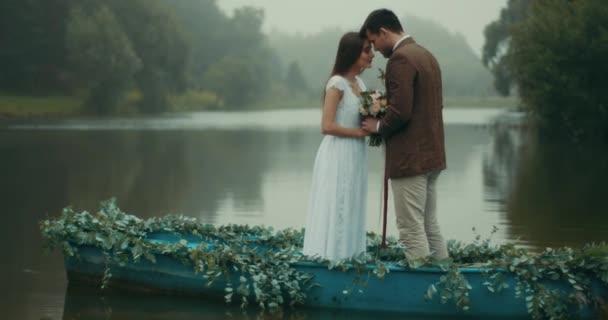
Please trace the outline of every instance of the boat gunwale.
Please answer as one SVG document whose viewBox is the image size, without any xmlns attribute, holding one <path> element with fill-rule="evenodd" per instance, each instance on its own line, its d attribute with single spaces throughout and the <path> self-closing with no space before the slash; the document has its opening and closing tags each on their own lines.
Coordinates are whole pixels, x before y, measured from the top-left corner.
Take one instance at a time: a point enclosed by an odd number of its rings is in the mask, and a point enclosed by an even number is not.
<svg viewBox="0 0 608 320">
<path fill-rule="evenodd" d="M 393 261 L 384 261 L 387 265 L 386 269 L 390 272 L 419 273 L 444 274 L 448 272 L 440 267 L 428 266 L 414 268 L 410 267 L 398 266 L 390 264 Z M 316 261 L 298 261 L 289 264 L 295 267 L 316 268 L 341 271 L 340 268 L 348 268 L 345 271 L 357 268 L 351 263 L 345 263 L 335 268 L 330 268 L 330 264 Z M 476 267 L 457 267 L 457 269 L 460 273 L 467 274 L 486 274 L 491 272 L 500 273 L 507 273 L 508 269 L 497 267 L 499 268 L 486 267 L 482 268 Z M 101 251 L 102 249 L 97 246 L 88 244 L 78 244 L 70 241 L 71 244 L 78 247 L 83 247 L 92 248 Z M 376 269 L 378 265 L 370 264 L 365 264 L 365 270 L 372 271 Z M 157 251 L 154 255 L 172 258 L 171 256 Z M 157 243 L 168 242 L 170 241 L 156 240 L 150 242 Z M 213 249 L 214 245 L 212 244 L 208 244 L 208 249 Z M 192 246 L 191 243 L 187 243 L 189 248 L 194 248 L 197 246 Z M 152 264 L 156 263 L 150 262 Z"/>
</svg>

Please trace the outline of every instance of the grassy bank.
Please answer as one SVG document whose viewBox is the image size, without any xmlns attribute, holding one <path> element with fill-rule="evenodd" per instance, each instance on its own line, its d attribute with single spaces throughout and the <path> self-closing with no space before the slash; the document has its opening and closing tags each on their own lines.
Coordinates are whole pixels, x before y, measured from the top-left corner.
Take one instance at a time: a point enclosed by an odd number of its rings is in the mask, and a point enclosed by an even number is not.
<svg viewBox="0 0 608 320">
<path fill-rule="evenodd" d="M 0 93 L 0 119 L 56 118 L 63 118 L 77 116 L 86 114 L 88 111 L 85 105 L 86 93 L 68 96 L 23 96 Z M 217 102 L 215 95 L 204 92 L 194 92 L 190 91 L 183 94 L 169 97 L 170 111 L 199 111 L 215 109 Z M 131 91 L 127 95 L 123 103 L 115 108 L 113 114 L 129 115 L 138 114 L 137 107 L 143 97 L 139 91 Z"/>
<path fill-rule="evenodd" d="M 21 96 L 0 94 L 0 119 L 3 118 L 9 119 L 14 118 L 49 117 L 65 117 L 80 114 L 84 111 L 83 104 L 84 98 L 76 96 Z"/>
<path fill-rule="evenodd" d="M 171 111 L 179 112 L 198 111 L 214 110 L 218 109 L 222 109 L 221 102 L 219 102 L 216 95 L 210 92 L 204 91 L 197 91 L 189 90 L 179 95 L 171 96 L 169 98 L 169 103 L 171 106 Z"/>
</svg>

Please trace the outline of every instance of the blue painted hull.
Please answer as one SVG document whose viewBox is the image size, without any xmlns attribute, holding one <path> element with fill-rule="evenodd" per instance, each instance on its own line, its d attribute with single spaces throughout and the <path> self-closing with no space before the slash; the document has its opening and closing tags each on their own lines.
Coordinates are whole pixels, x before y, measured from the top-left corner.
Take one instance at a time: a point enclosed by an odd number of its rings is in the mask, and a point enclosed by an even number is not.
<svg viewBox="0 0 608 320">
<path fill-rule="evenodd" d="M 432 301 L 426 301 L 423 296 L 430 284 L 435 284 L 443 273 L 440 269 L 428 268 L 411 269 L 392 268 L 383 280 L 371 275 L 367 285 L 360 293 L 357 286 L 350 294 L 343 294 L 344 290 L 352 287 L 356 271 L 327 270 L 327 266 L 314 263 L 299 263 L 294 265 L 297 270 L 315 275 L 313 281 L 321 286 L 312 288 L 307 294 L 307 306 L 351 310 L 391 312 L 412 315 L 447 316 L 529 318 L 524 299 L 516 299 L 513 291 L 516 284 L 516 280 L 507 273 L 509 288 L 499 293 L 492 293 L 482 284 L 485 280 L 481 271 L 475 268 L 461 269 L 472 287 L 470 294 L 470 311 L 460 311 L 450 302 L 443 304 L 436 299 Z M 112 265 L 112 284 L 133 289 L 202 296 L 223 301 L 225 282 L 219 280 L 208 287 L 202 274 L 196 274 L 191 266 L 184 265 L 180 262 L 165 256 L 157 255 L 156 264 L 143 260 L 137 263 L 130 263 L 124 266 Z M 105 268 L 104 258 L 100 250 L 94 247 L 79 247 L 79 259 L 67 258 L 65 264 L 69 281 L 73 282 L 87 280 L 99 283 Z M 595 316 L 588 309 L 581 314 L 585 317 Z M 233 279 L 240 278 L 235 275 Z"/>
</svg>

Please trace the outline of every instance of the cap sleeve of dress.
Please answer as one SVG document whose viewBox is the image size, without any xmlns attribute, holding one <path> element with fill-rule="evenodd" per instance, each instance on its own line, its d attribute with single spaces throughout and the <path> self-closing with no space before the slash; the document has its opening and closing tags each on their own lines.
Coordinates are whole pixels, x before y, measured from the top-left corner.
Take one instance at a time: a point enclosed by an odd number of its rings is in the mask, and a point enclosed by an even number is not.
<svg viewBox="0 0 608 320">
<path fill-rule="evenodd" d="M 346 90 L 347 86 L 346 81 L 341 77 L 337 75 L 333 75 L 328 81 L 325 88 L 326 92 L 330 89 L 333 88 L 337 89 L 343 92 Z"/>
</svg>

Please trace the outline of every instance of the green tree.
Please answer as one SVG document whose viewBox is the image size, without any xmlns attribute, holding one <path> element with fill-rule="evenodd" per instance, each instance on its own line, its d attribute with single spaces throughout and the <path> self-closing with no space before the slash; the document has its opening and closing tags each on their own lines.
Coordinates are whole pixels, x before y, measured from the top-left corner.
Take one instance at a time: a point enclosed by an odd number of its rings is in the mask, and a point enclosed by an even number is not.
<svg viewBox="0 0 608 320">
<path fill-rule="evenodd" d="M 230 20 L 221 10 L 217 5 L 216 0 L 162 0 L 163 4 L 173 9 L 187 37 L 191 43 L 191 60 L 187 71 L 189 80 L 194 88 L 200 89 L 204 88 L 203 78 L 206 71 L 209 66 L 223 57 L 228 51 L 226 44 L 233 40 L 229 36 Z"/>
<path fill-rule="evenodd" d="M 66 59 L 65 36 L 66 22 L 72 0 L 1 0 L 0 5 L 0 90 L 15 92 L 21 94 L 43 94 L 66 91 L 69 84 L 69 75 L 66 69 Z"/>
<path fill-rule="evenodd" d="M 187 77 L 187 69 L 189 65 L 190 51 L 190 43 L 182 28 L 173 12 L 156 0 L 107 0 L 108 4 L 117 17 L 125 32 L 133 44 L 133 47 L 140 58 L 143 66 L 135 76 L 136 82 L 143 95 L 143 99 L 140 106 L 141 111 L 147 113 L 155 113 L 167 110 L 168 106 L 168 95 L 186 89 L 188 84 Z"/>
<path fill-rule="evenodd" d="M 264 18 L 264 13 L 261 9 L 246 7 L 236 9 L 231 17 L 226 16 L 219 8 L 215 0 L 187 0 L 179 1 L 163 0 L 167 5 L 173 8 L 192 42 L 192 60 L 187 72 L 194 88 L 214 91 L 220 95 L 228 107 L 234 107 L 254 103 L 267 93 L 273 81 L 284 82 L 284 73 L 275 51 L 268 46 L 266 38 L 261 29 Z M 233 73 L 239 79 L 225 79 L 226 73 L 235 68 L 226 66 L 226 59 L 237 61 L 243 74 Z M 244 91 L 232 92 L 236 83 Z M 222 88 L 222 83 L 230 86 Z M 245 62 L 246 66 L 242 66 L 241 62 Z"/>
<path fill-rule="evenodd" d="M 207 70 L 204 76 L 204 81 L 208 84 L 209 88 L 216 92 L 221 101 L 221 105 L 232 107 L 241 107 L 251 102 L 257 97 L 255 84 L 258 83 L 256 76 L 256 72 L 249 61 L 243 58 L 232 56 L 228 56 L 211 65 Z"/>
<path fill-rule="evenodd" d="M 226 107 L 241 107 L 254 104 L 268 94 L 273 76 L 276 72 L 276 54 L 269 46 L 261 29 L 264 17 L 263 10 L 250 7 L 244 7 L 235 10 L 234 14 L 228 21 L 227 27 L 223 30 L 217 31 L 222 34 L 221 39 L 217 44 L 226 50 L 223 57 L 209 65 L 203 76 L 203 86 L 216 92 Z"/>
<path fill-rule="evenodd" d="M 233 15 L 229 20 L 229 24 L 225 30 L 217 31 L 221 32 L 224 39 L 224 48 L 230 52 L 239 51 L 259 47 L 265 42 L 265 36 L 261 29 L 264 19 L 264 11 L 258 8 L 246 6 L 234 10 Z"/>
<path fill-rule="evenodd" d="M 308 94 L 310 90 L 301 70 L 301 69 L 298 63 L 294 61 L 289 65 L 285 81 L 287 87 L 289 91 L 292 95 L 304 95 Z"/>
<path fill-rule="evenodd" d="M 509 0 L 506 8 L 501 10 L 499 19 L 489 24 L 484 30 L 485 40 L 482 55 L 482 61 L 485 66 L 489 68 L 494 76 L 494 85 L 496 89 L 501 95 L 506 96 L 510 95 L 513 84 L 513 80 L 509 64 L 509 60 L 512 54 L 510 45 L 512 31 L 515 26 L 525 20 L 530 2 L 530 0 Z"/>
<path fill-rule="evenodd" d="M 87 80 L 90 93 L 86 104 L 96 113 L 110 113 L 121 101 L 136 72 L 140 70 L 142 65 L 128 37 L 121 28 L 114 15 L 107 6 L 100 5 L 89 8 L 90 14 L 78 6 L 71 10 L 67 26 L 67 46 L 70 60 L 82 78 Z"/>
<path fill-rule="evenodd" d="M 605 91 L 608 86 L 608 30 L 608 8 L 603 0 L 570 1 L 566 0 L 537 0 L 532 3 L 527 19 L 514 30 L 511 45 L 511 68 L 523 102 L 536 116 L 543 131 L 553 135 L 566 135 L 576 139 L 600 136 L 608 140 L 608 96 Z"/>
</svg>

